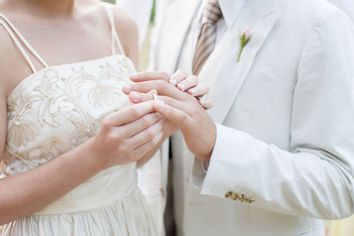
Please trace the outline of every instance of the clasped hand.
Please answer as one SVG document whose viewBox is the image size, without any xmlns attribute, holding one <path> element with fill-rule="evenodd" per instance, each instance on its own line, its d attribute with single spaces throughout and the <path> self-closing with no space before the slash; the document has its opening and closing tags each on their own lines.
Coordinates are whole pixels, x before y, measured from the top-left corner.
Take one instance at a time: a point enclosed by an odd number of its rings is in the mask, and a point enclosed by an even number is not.
<svg viewBox="0 0 354 236">
<path fill-rule="evenodd" d="M 164 136 L 168 137 L 173 134 L 177 129 L 181 130 L 187 145 L 191 152 L 199 159 L 205 161 L 209 161 L 216 139 L 216 126 L 205 110 L 211 107 L 211 102 L 207 100 L 198 98 L 204 95 L 208 92 L 206 87 L 198 84 L 197 77 L 193 76 L 187 76 L 183 71 L 178 71 L 170 77 L 166 73 L 154 72 L 145 72 L 131 77 L 133 84 L 123 89 L 124 92 L 129 95 L 131 102 L 138 104 L 151 101 L 157 97 L 158 99 L 153 102 L 153 108 L 162 116 L 164 123 Z M 151 94 L 159 94 L 153 96 Z"/>
</svg>

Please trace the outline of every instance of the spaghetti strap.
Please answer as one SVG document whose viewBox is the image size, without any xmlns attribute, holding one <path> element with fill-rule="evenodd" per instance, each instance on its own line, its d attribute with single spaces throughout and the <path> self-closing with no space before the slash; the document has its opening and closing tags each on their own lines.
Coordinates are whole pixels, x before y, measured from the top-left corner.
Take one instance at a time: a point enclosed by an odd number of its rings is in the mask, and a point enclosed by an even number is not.
<svg viewBox="0 0 354 236">
<path fill-rule="evenodd" d="M 112 39 L 112 51 L 113 55 L 117 54 L 116 50 L 116 46 L 118 46 L 118 50 L 123 54 L 125 55 L 125 52 L 119 39 L 118 35 L 116 31 L 114 18 L 113 13 L 113 8 L 108 5 L 109 4 L 104 4 L 108 19 L 109 22 L 111 27 Z"/>
<path fill-rule="evenodd" d="M 44 67 L 48 67 L 48 65 L 36 51 L 20 33 L 17 29 L 4 14 L 0 13 L 0 20 L 1 25 L 3 25 L 5 29 L 9 34 L 12 39 L 23 55 L 30 66 L 33 72 L 37 71 L 35 68 L 34 64 L 27 53 L 22 45 L 23 44 L 26 48 Z M 3 21 L 1 21 L 2 18 Z"/>
<path fill-rule="evenodd" d="M 0 25 L 4 27 L 4 28 L 8 33 L 11 38 L 24 57 L 31 69 L 33 73 L 37 72 L 36 68 L 23 47 L 9 27 L 0 19 Z"/>
</svg>

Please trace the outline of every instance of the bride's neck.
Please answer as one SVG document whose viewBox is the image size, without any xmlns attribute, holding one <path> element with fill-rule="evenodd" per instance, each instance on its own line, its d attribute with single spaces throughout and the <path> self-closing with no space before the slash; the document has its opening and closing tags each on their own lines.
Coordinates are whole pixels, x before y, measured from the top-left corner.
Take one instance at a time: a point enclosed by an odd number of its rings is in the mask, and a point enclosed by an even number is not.
<svg viewBox="0 0 354 236">
<path fill-rule="evenodd" d="M 45 16 L 60 16 L 71 15 L 74 13 L 75 7 L 75 0 L 3 0 L 9 4 L 24 7 L 30 10 L 35 14 L 39 14 Z"/>
</svg>

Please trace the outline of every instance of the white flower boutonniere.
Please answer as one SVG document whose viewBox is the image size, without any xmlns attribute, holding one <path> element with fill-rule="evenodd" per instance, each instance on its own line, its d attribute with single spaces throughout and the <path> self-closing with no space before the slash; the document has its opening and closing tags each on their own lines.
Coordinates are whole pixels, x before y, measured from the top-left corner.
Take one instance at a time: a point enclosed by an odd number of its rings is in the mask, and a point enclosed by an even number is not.
<svg viewBox="0 0 354 236">
<path fill-rule="evenodd" d="M 240 48 L 239 53 L 237 58 L 237 62 L 239 62 L 241 58 L 242 53 L 247 44 L 250 42 L 252 35 L 251 30 L 249 28 L 245 28 L 245 29 L 241 31 L 240 38 Z"/>
</svg>

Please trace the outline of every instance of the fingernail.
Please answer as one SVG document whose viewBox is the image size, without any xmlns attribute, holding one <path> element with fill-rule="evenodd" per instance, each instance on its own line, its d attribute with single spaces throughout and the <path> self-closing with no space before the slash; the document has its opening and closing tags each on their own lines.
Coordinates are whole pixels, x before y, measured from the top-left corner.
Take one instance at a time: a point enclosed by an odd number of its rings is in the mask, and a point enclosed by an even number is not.
<svg viewBox="0 0 354 236">
<path fill-rule="evenodd" d="M 141 95 L 139 93 L 135 92 L 131 92 L 130 95 L 132 99 L 136 101 L 140 101 L 141 99 Z"/>
<path fill-rule="evenodd" d="M 184 84 L 179 84 L 178 87 L 182 90 L 183 90 L 184 92 L 185 88 Z"/>
<path fill-rule="evenodd" d="M 196 91 L 195 90 L 195 89 L 193 89 L 193 88 L 189 90 L 189 92 L 193 97 Z"/>
<path fill-rule="evenodd" d="M 175 86 L 177 84 L 177 80 L 173 79 L 172 80 L 171 78 L 170 83 Z"/>
<path fill-rule="evenodd" d="M 127 94 L 131 92 L 132 88 L 132 86 L 130 85 L 125 85 L 125 87 L 124 85 L 122 89 L 123 91 L 123 92 L 127 93 Z"/>
<path fill-rule="evenodd" d="M 139 76 L 137 75 L 132 75 L 128 77 L 130 78 L 129 79 L 132 81 L 133 81 Z"/>
<path fill-rule="evenodd" d="M 138 77 L 142 74 L 139 72 L 138 72 L 131 74 L 130 77 Z"/>
</svg>

